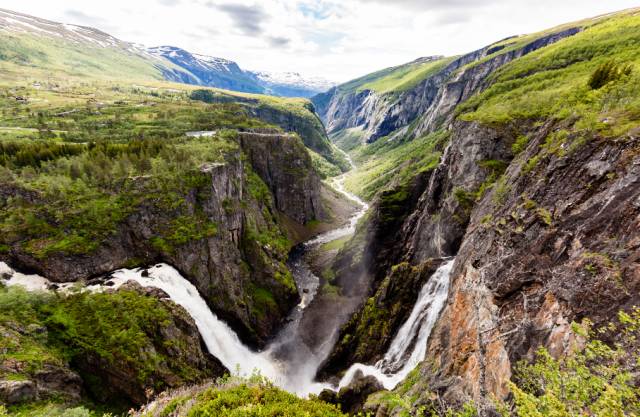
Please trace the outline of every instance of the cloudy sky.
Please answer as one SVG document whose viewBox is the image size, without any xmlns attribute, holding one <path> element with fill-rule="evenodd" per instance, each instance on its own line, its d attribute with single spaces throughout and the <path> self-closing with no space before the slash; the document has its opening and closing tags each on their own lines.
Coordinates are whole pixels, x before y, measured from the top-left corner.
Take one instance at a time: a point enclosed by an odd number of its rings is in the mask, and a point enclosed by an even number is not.
<svg viewBox="0 0 640 417">
<path fill-rule="evenodd" d="M 0 7 L 58 21 L 97 27 L 121 39 L 151 46 L 174 45 L 196 52 L 236 60 L 244 69 L 278 71 L 295 71 L 306 75 L 321 76 L 336 81 L 344 81 L 386 67 L 410 61 L 420 56 L 435 55 L 452 55 L 467 52 L 508 36 L 541 30 L 566 22 L 640 5 L 637 0 L 324 0 L 51 0 L 0 0 Z"/>
</svg>

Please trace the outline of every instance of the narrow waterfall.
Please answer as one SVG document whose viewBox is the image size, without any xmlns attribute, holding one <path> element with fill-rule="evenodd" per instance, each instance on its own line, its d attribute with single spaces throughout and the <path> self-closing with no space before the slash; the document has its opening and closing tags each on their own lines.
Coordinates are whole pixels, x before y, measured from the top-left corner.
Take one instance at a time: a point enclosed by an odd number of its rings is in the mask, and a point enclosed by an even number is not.
<svg viewBox="0 0 640 417">
<path fill-rule="evenodd" d="M 359 371 L 368 376 L 373 376 L 381 382 L 385 389 L 392 389 L 408 375 L 425 357 L 428 339 L 447 298 L 450 276 L 454 261 L 452 258 L 439 267 L 423 287 L 414 306 L 410 316 L 397 333 L 384 357 L 374 365 L 355 364 L 350 367 L 340 382 L 339 388 L 349 385 Z"/>
</svg>

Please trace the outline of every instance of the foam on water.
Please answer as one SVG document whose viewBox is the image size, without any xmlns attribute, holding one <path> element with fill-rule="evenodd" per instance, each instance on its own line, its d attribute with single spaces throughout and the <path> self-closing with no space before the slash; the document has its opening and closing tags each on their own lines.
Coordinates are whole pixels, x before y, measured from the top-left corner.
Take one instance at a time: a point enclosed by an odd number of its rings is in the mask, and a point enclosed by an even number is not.
<svg viewBox="0 0 640 417">
<path fill-rule="evenodd" d="M 428 339 L 447 298 L 450 275 L 454 260 L 451 259 L 439 267 L 423 287 L 414 306 L 410 316 L 397 333 L 383 359 L 374 365 L 355 364 L 350 367 L 340 382 L 339 388 L 349 385 L 357 373 L 361 372 L 366 376 L 373 376 L 383 384 L 384 388 L 390 390 L 396 387 L 425 357 Z"/>
</svg>

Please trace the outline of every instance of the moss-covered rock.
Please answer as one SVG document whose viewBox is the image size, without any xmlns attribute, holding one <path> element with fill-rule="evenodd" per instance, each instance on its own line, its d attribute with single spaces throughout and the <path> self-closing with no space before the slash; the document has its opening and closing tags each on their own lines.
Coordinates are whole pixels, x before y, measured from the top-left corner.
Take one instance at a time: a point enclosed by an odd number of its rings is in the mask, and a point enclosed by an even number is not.
<svg viewBox="0 0 640 417">
<path fill-rule="evenodd" d="M 4 348 L 0 354 L 0 389 L 4 402 L 17 403 L 50 400 L 72 404 L 87 398 L 124 407 L 145 402 L 150 395 L 165 389 L 195 382 L 223 374 L 226 369 L 214 358 L 208 354 L 192 318 L 180 307 L 162 296 L 161 292 L 147 290 L 130 282 L 118 290 L 95 294 L 84 292 L 61 295 L 29 293 L 17 287 L 0 290 L 0 345 Z"/>
</svg>

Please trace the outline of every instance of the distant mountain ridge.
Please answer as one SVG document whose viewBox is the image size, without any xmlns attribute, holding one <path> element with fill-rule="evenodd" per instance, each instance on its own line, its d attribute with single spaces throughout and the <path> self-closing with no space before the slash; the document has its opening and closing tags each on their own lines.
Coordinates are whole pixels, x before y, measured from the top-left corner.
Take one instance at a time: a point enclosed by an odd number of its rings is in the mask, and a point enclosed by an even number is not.
<svg viewBox="0 0 640 417">
<path fill-rule="evenodd" d="M 146 49 L 149 53 L 157 57 L 166 59 L 197 77 L 197 80 L 185 80 L 186 83 L 229 89 L 236 91 L 267 94 L 279 96 L 308 98 L 328 90 L 337 84 L 319 77 L 304 77 L 296 72 L 277 73 L 262 71 L 248 71 L 241 69 L 236 62 L 222 58 L 192 53 L 181 48 L 170 46 L 160 46 Z"/>
<path fill-rule="evenodd" d="M 78 74 L 84 71 L 103 75 L 124 76 L 129 70 L 132 76 L 148 76 L 181 83 L 226 89 L 241 92 L 267 94 L 288 97 L 301 97 L 308 98 L 331 88 L 336 84 L 319 78 L 306 78 L 297 73 L 278 74 L 259 71 L 254 72 L 243 70 L 236 62 L 222 58 L 196 54 L 174 46 L 161 46 L 149 48 L 142 45 L 124 41 L 95 28 L 55 22 L 0 8 L 0 60 L 21 66 L 26 64 L 32 67 L 51 68 L 52 61 L 56 61 L 60 68 L 71 74 Z M 56 59 L 69 53 L 69 45 L 73 48 L 72 54 L 82 55 L 82 59 Z M 69 67 L 68 62 L 85 62 L 87 68 Z M 37 45 L 33 45 L 29 39 L 38 39 Z"/>
</svg>

